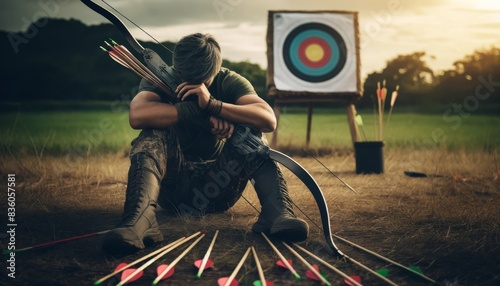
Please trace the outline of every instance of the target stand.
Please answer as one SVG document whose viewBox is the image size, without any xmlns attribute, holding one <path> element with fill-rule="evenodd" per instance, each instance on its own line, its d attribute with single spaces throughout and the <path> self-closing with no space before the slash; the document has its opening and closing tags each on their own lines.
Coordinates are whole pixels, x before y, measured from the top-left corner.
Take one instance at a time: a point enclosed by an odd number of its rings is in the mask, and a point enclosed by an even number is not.
<svg viewBox="0 0 500 286">
<path fill-rule="evenodd" d="M 268 97 L 274 100 L 274 110 L 279 124 L 279 119 L 282 105 L 289 103 L 303 103 L 308 105 L 306 146 L 309 146 L 313 107 L 313 103 L 338 102 L 346 104 L 347 121 L 349 125 L 352 142 L 357 141 L 358 133 L 354 118 L 356 114 L 355 103 L 362 95 L 362 85 L 360 77 L 360 63 L 358 21 L 357 12 L 335 11 L 269 11 L 268 17 L 267 44 L 267 56 L 268 60 L 267 81 Z M 274 132 L 271 142 L 271 146 L 276 147 L 278 138 L 278 127 Z"/>
</svg>

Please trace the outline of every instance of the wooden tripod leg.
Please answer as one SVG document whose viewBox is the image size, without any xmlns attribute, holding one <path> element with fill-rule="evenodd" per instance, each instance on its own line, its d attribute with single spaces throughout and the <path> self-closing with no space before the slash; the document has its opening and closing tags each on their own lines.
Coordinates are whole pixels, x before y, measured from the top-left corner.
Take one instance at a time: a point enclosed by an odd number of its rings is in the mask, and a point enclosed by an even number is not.
<svg viewBox="0 0 500 286">
<path fill-rule="evenodd" d="M 347 114 L 347 118 L 351 135 L 352 142 L 354 143 L 354 142 L 358 141 L 359 133 L 358 128 L 355 122 L 355 117 L 357 113 L 355 106 L 353 103 L 348 103 L 347 107 L 346 108 Z"/>
<path fill-rule="evenodd" d="M 313 103 L 309 101 L 308 105 L 307 122 L 306 144 L 306 148 L 310 147 L 309 146 L 311 134 L 312 118 L 313 107 Z"/>
</svg>

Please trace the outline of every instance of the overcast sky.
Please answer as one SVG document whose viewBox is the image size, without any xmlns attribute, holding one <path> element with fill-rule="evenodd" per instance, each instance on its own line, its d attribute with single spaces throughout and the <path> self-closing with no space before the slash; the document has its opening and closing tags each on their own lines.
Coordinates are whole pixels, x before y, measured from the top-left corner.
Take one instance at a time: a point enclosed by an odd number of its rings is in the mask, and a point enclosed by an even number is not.
<svg viewBox="0 0 500 286">
<path fill-rule="evenodd" d="M 363 76 L 384 67 L 387 60 L 401 54 L 406 54 L 418 51 L 426 51 L 429 56 L 426 61 L 436 71 L 452 68 L 453 62 L 477 49 L 495 46 L 500 47 L 500 0 L 353 0 L 347 1 L 335 0 L 182 0 L 106 0 L 113 6 L 145 29 L 159 40 L 177 41 L 181 36 L 194 32 L 203 32 L 212 33 L 222 45 L 223 57 L 235 61 L 245 60 L 267 66 L 265 37 L 267 26 L 267 10 L 343 10 L 359 12 L 360 28 L 362 47 L 361 52 Z M 87 24 L 96 24 L 108 21 L 76 0 L 3 0 L 0 6 L 0 29 L 10 31 L 21 31 L 25 29 L 27 20 L 31 21 L 46 15 L 58 18 L 75 18 Z M 130 25 L 133 35 L 142 40 L 150 40 L 142 32 Z M 93 0 L 101 4 L 101 0 Z"/>
</svg>

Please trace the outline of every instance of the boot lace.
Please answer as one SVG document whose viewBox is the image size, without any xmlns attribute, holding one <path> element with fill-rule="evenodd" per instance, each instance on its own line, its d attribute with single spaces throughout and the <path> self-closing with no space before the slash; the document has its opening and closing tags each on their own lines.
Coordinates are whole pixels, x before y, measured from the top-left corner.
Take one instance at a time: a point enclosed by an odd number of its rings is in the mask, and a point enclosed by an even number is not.
<svg viewBox="0 0 500 286">
<path fill-rule="evenodd" d="M 127 189 L 126 200 L 124 206 L 124 210 L 122 218 L 122 224 L 128 225 L 129 224 L 133 224 L 136 219 L 140 215 L 142 203 L 144 198 L 141 194 L 146 193 L 141 190 L 145 187 L 142 181 L 142 171 L 140 168 L 136 168 L 133 172 L 133 175 L 129 179 Z"/>
</svg>

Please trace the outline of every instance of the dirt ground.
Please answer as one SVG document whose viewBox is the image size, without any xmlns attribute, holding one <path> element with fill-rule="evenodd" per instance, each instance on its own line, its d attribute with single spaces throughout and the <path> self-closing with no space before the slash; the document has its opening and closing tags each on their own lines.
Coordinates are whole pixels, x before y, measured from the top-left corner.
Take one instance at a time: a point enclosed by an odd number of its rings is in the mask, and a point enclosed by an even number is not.
<svg viewBox="0 0 500 286">
<path fill-rule="evenodd" d="M 444 285 L 500 285 L 500 169 L 498 152 L 477 152 L 434 150 L 416 150 L 412 151 L 388 150 L 385 155 L 385 173 L 380 175 L 356 175 L 353 154 L 346 152 L 318 157 L 322 162 L 358 192 L 354 194 L 311 157 L 294 156 L 311 173 L 322 188 L 329 206 L 333 233 L 404 265 L 419 267 L 424 274 Z M 251 186 L 247 186 L 242 200 L 226 213 L 198 218 L 172 216 L 160 211 L 157 216 L 166 241 L 132 255 L 112 258 L 101 250 L 101 237 L 95 236 L 50 247 L 19 252 L 15 256 L 15 278 L 8 277 L 9 255 L 2 256 L 2 276 L 0 283 L 11 285 L 88 285 L 111 272 L 121 262 L 131 262 L 176 239 L 203 229 L 207 235 L 176 265 L 174 275 L 159 285 L 215 285 L 218 278 L 230 275 L 249 245 L 255 246 L 267 279 L 278 285 L 320 285 L 320 283 L 306 278 L 306 268 L 280 242 L 274 241 L 283 254 L 292 261 L 302 280 L 296 280 L 290 273 L 276 266 L 277 257 L 262 237 L 250 231 L 258 215 L 249 202 L 259 209 L 259 204 Z M 122 208 L 128 163 L 127 156 L 113 155 L 86 158 L 76 164 L 69 164 L 65 157 L 21 158 L 3 154 L 0 166 L 2 177 L 0 183 L 7 190 L 8 174 L 15 174 L 15 245 L 17 249 L 41 243 L 110 229 L 118 222 Z M 334 265 L 349 275 L 359 275 L 365 285 L 388 285 L 383 281 L 346 259 L 338 260 L 329 253 L 321 231 L 315 224 L 320 224 L 319 214 L 312 196 L 302 183 L 289 172 L 285 172 L 297 215 L 307 220 L 310 226 L 310 238 L 300 245 Z M 335 239 L 337 245 L 344 253 L 374 270 L 389 269 L 387 278 L 400 285 L 428 285 L 429 283 L 400 268 Z M 156 268 L 159 264 L 172 262 L 189 244 L 174 250 L 146 269 L 143 276 L 131 285 L 149 285 L 156 276 Z M 214 266 L 197 279 L 193 262 L 203 257 L 217 228 L 220 232 L 211 255 Z M 236 277 L 241 285 L 252 285 L 258 276 L 255 260 L 250 256 L 245 262 Z M 7 224 L 7 191 L 0 194 L 3 226 L 8 228 L 0 234 L 2 249 L 6 249 L 11 238 Z M 320 265 L 320 269 L 333 285 L 345 285 L 343 278 L 331 270 Z M 413 178 L 403 175 L 408 170 L 443 175 L 439 177 Z M 118 279 L 112 278 L 100 285 L 115 285 Z M 315 262 L 310 256 L 303 255 L 310 262 Z M 314 220 L 309 222 L 305 214 Z"/>
</svg>

